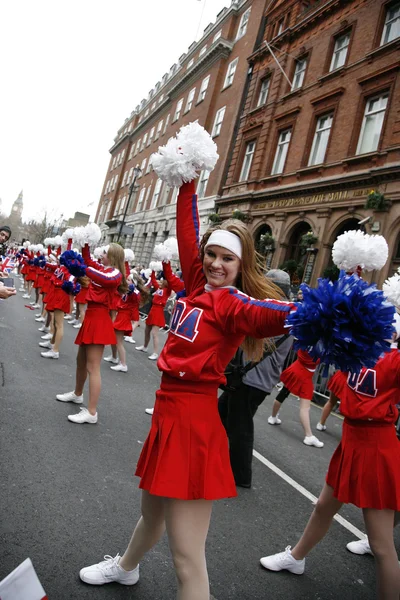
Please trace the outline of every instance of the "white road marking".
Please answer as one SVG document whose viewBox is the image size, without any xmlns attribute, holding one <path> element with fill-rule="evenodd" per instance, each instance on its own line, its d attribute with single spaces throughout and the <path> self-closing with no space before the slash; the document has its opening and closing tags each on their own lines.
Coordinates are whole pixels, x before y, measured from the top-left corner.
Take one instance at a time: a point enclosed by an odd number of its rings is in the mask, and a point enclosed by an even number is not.
<svg viewBox="0 0 400 600">
<path fill-rule="evenodd" d="M 253 450 L 253 456 L 266 466 L 290 485 L 314 504 L 317 502 L 318 498 L 272 463 L 267 459 L 255 450 Z M 338 514 L 334 518 L 336 521 L 348 530 L 354 535 L 360 539 L 366 539 L 366 535 L 360 530 Z"/>
</svg>

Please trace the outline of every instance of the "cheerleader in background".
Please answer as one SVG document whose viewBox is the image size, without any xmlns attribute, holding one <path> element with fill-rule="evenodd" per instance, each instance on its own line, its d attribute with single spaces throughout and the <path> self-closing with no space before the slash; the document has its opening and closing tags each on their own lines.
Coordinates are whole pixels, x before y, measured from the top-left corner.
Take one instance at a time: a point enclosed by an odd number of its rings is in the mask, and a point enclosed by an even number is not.
<svg viewBox="0 0 400 600">
<path fill-rule="evenodd" d="M 76 295 L 75 300 L 76 307 L 75 318 L 71 324 L 72 324 L 75 329 L 80 329 L 83 323 L 87 306 L 87 296 L 90 284 L 90 279 L 86 276 L 81 276 L 77 280 L 81 287 L 80 292 Z"/>
<path fill-rule="evenodd" d="M 166 279 L 164 278 L 157 280 L 154 270 L 151 271 L 151 284 L 156 290 L 153 294 L 152 301 L 152 305 L 148 316 L 146 322 L 144 340 L 144 345 L 136 347 L 136 350 L 144 352 L 148 352 L 148 346 L 151 338 L 153 342 L 153 348 L 154 352 L 149 356 L 149 360 L 157 360 L 159 355 L 159 329 L 166 326 L 165 320 L 164 309 L 172 291 Z"/>
<path fill-rule="evenodd" d="M 81 408 L 79 413 L 67 416 L 70 421 L 79 424 L 87 423 L 94 424 L 98 421 L 97 407 L 101 390 L 101 379 L 100 366 L 105 344 L 116 344 L 116 338 L 110 314 L 110 308 L 117 290 L 122 294 L 127 293 L 128 289 L 125 276 L 123 249 L 117 244 L 113 243 L 109 245 L 107 253 L 103 256 L 102 265 L 91 259 L 89 246 L 86 244 L 82 250 L 82 254 L 85 266 L 82 270 L 92 282 L 87 293 L 87 308 L 82 326 L 75 341 L 79 347 L 77 357 L 76 382 L 74 391 L 57 395 L 57 400 L 64 402 L 72 402 L 76 404 L 83 404 L 83 390 L 88 374 L 89 376 L 89 393 L 88 408 Z"/>
<path fill-rule="evenodd" d="M 64 332 L 64 315 L 70 311 L 71 295 L 69 292 L 74 288 L 64 284 L 72 283 L 69 272 L 64 265 L 60 265 L 55 269 L 51 279 L 53 290 L 51 297 L 46 305 L 46 310 L 53 313 L 53 335 L 51 339 L 38 345 L 49 348 L 48 350 L 40 353 L 42 357 L 52 359 L 59 359 L 59 353 L 60 345 L 62 341 Z"/>
<path fill-rule="evenodd" d="M 116 348 L 119 358 L 119 363 L 110 367 L 113 371 L 127 372 L 128 368 L 126 362 L 126 352 L 124 346 L 124 336 L 132 336 L 133 330 L 138 326 L 140 318 L 138 309 L 148 301 L 150 294 L 148 290 L 139 280 L 135 283 L 132 282 L 132 278 L 130 275 L 128 279 L 130 283 L 128 292 L 121 297 L 118 310 L 117 315 L 113 323 L 117 341 Z"/>
<path fill-rule="evenodd" d="M 302 537 L 291 551 L 289 545 L 284 552 L 261 558 L 261 564 L 267 569 L 275 571 L 286 570 L 296 574 L 303 574 L 305 566 L 305 558 L 327 533 L 334 517 L 343 504 L 353 504 L 362 509 L 370 546 L 375 558 L 378 594 L 379 600 L 398 600 L 400 595 L 400 568 L 393 538 L 395 511 L 400 511 L 400 446 L 394 426 L 398 416 L 396 405 L 400 390 L 400 354 L 394 342 L 390 351 L 386 353 L 373 368 L 363 368 L 359 374 L 349 374 L 337 371 L 331 379 L 329 385 L 330 390 L 341 402 L 341 412 L 344 418 L 342 439 L 331 460 L 323 489 Z M 400 317 L 395 314 L 396 331 L 393 341 L 400 336 Z"/>
<path fill-rule="evenodd" d="M 268 419 L 268 423 L 272 425 L 278 425 L 282 423 L 279 417 L 279 412 L 284 401 L 291 393 L 300 398 L 300 421 L 304 430 L 305 436 L 303 442 L 306 445 L 320 448 L 325 445 L 312 433 L 310 421 L 310 406 L 314 392 L 314 388 L 312 379 L 319 361 L 314 362 L 306 351 L 299 350 L 297 354 L 297 359 L 286 369 L 281 373 L 280 380 L 284 385 L 277 395 L 272 408 L 272 414 Z"/>
</svg>

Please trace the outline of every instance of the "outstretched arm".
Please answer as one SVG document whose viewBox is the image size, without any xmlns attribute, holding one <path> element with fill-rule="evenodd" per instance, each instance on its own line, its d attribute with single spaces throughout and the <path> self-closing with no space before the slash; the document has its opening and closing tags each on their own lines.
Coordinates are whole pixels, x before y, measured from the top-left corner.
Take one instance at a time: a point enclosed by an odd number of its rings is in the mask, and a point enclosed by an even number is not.
<svg viewBox="0 0 400 600">
<path fill-rule="evenodd" d="M 164 275 L 167 281 L 169 286 L 174 292 L 178 292 L 182 291 L 185 287 L 184 282 L 176 275 L 172 271 L 170 262 L 163 262 L 163 269 Z"/>
</svg>

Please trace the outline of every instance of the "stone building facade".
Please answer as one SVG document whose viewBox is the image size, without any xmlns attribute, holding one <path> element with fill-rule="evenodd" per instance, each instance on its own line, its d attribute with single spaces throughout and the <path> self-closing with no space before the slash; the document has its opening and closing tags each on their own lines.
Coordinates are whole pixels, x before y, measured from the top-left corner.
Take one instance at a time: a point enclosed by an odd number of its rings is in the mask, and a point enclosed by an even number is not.
<svg viewBox="0 0 400 600">
<path fill-rule="evenodd" d="M 110 151 L 111 156 L 95 220 L 102 227 L 104 243 L 120 240 L 126 247 L 132 247 L 138 264 L 146 266 L 151 259 L 154 246 L 168 237 L 176 235 L 175 220 L 177 189 L 170 189 L 157 178 L 149 163 L 150 156 L 183 126 L 196 120 L 210 132 L 217 144 L 220 158 L 213 173 L 200 173 L 197 187 L 202 233 L 208 226 L 208 214 L 215 212 L 215 204 L 226 176 L 232 151 L 244 90 L 249 79 L 249 66 L 247 57 L 253 54 L 257 45 L 265 8 L 265 0 L 232 0 L 230 5 L 218 14 L 216 20 L 205 29 L 202 38 L 188 49 L 154 87 L 120 128 Z M 142 169 L 135 179 L 135 168 Z"/>
<path fill-rule="evenodd" d="M 245 213 L 256 240 L 268 233 L 267 265 L 275 268 L 290 260 L 298 265 L 295 276 L 313 285 L 331 264 L 331 248 L 338 235 L 349 229 L 363 228 L 366 232 L 383 234 L 389 244 L 389 261 L 382 271 L 367 276 L 380 285 L 400 264 L 400 2 L 381 0 L 318 0 L 305 2 L 297 0 L 277 0 L 268 3 L 264 14 L 263 30 L 257 49 L 247 58 L 252 72 L 226 181 L 216 202 L 221 216 L 229 216 L 235 208 Z M 303 244 L 306 232 L 312 232 L 314 239 L 309 248 Z"/>
</svg>

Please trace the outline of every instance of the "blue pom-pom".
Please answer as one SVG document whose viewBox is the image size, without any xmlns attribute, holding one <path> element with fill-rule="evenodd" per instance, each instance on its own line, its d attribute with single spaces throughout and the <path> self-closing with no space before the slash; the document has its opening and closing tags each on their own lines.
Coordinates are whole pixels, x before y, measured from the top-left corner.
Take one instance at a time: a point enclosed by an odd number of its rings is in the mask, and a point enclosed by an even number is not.
<svg viewBox="0 0 400 600">
<path fill-rule="evenodd" d="M 128 287 L 128 295 L 130 295 L 135 291 L 136 287 L 133 283 L 130 283 Z"/>
<path fill-rule="evenodd" d="M 183 298 L 181 297 L 186 297 L 187 293 L 186 295 L 186 290 L 184 289 L 176 293 L 176 299 Z"/>
<path fill-rule="evenodd" d="M 393 332 L 394 307 L 386 301 L 383 293 L 354 274 L 350 276 L 341 271 L 338 281 L 332 282 L 327 279 L 319 279 L 317 287 L 313 289 L 303 284 L 301 288 L 305 299 L 297 305 L 297 310 L 288 317 L 287 322 L 291 327 L 291 333 L 295 338 L 294 348 L 307 350 L 314 360 L 319 359 L 327 365 L 332 364 L 342 371 L 358 373 L 362 367 L 373 367 L 382 354 L 390 349 L 390 342 Z"/>
<path fill-rule="evenodd" d="M 83 277 L 86 273 L 86 266 L 83 257 L 78 253 L 72 250 L 68 250 L 63 253 L 60 258 L 60 264 L 65 265 L 69 272 L 76 277 Z"/>
<path fill-rule="evenodd" d="M 39 258 L 37 257 L 36 256 L 33 260 L 34 267 L 35 266 L 39 266 Z"/>
<path fill-rule="evenodd" d="M 67 281 L 64 281 L 61 287 L 66 293 L 71 294 L 73 293 L 73 290 L 74 286 L 72 281 L 71 281 L 65 280 Z"/>
<path fill-rule="evenodd" d="M 73 291 L 73 295 L 75 296 L 79 294 L 81 290 L 81 284 L 78 282 L 76 282 Z"/>
</svg>

